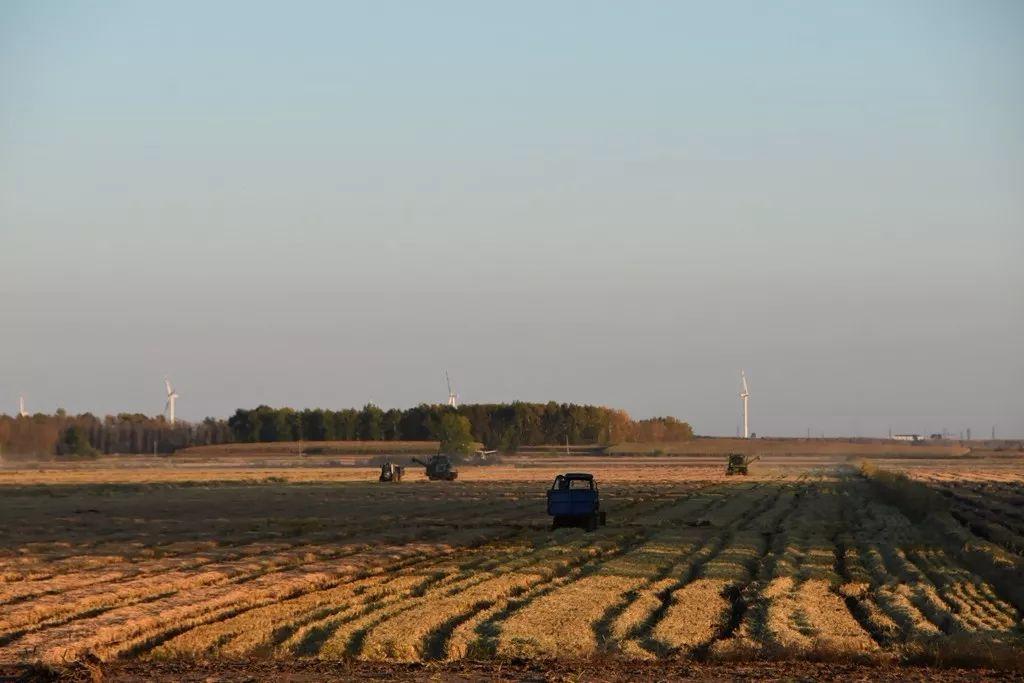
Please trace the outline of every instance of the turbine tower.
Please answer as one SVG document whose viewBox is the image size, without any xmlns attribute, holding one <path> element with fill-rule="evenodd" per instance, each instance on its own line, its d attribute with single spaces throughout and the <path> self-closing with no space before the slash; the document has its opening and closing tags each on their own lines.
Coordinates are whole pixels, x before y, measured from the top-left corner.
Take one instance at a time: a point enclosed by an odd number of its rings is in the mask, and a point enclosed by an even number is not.
<svg viewBox="0 0 1024 683">
<path fill-rule="evenodd" d="M 25 401 L 24 396 L 19 396 L 19 417 L 29 417 L 29 413 L 25 410 Z"/>
<path fill-rule="evenodd" d="M 454 408 L 457 407 L 459 398 L 457 394 L 453 391 L 450 380 L 449 375 L 447 371 L 445 371 L 446 382 L 448 389 L 448 396 L 447 405 Z"/>
<path fill-rule="evenodd" d="M 165 413 L 167 417 L 168 421 L 171 425 L 175 425 L 175 401 L 179 396 L 174 390 L 169 380 L 169 378 L 165 377 L 165 383 L 167 394 L 165 409 Z"/>
<path fill-rule="evenodd" d="M 749 438 L 748 407 L 748 402 L 750 395 L 744 371 L 741 370 L 742 391 L 739 395 L 742 401 L 743 409 L 743 438 Z"/>
</svg>

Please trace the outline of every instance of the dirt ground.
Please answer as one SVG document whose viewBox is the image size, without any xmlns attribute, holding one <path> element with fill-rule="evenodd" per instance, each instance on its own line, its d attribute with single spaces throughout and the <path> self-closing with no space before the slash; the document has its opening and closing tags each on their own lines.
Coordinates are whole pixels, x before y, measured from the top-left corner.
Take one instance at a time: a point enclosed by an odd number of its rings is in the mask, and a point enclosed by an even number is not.
<svg viewBox="0 0 1024 683">
<path fill-rule="evenodd" d="M 107 681 L 119 683 L 140 683 L 153 680 L 172 680 L 184 683 L 247 683 L 272 680 L 281 683 L 311 683 L 317 681 L 345 681 L 352 680 L 421 683 L 429 681 L 450 681 L 454 683 L 481 681 L 507 682 L 526 681 L 568 683 L 616 683 L 639 680 L 654 681 L 789 681 L 896 682 L 1023 681 L 1024 674 L 990 670 L 802 662 L 765 662 L 722 664 L 697 663 L 681 661 L 623 665 L 614 661 L 572 663 L 462 662 L 455 664 L 400 665 L 357 662 L 336 663 L 314 662 L 175 663 L 156 665 L 151 663 L 79 664 L 60 671 L 20 667 L 0 667 L 0 681 Z"/>
</svg>

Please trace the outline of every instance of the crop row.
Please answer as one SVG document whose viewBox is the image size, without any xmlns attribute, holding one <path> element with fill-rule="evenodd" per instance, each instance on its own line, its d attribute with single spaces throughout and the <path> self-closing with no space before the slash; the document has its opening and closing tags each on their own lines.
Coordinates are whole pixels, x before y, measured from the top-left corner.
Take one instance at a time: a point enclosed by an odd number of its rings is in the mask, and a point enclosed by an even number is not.
<svg viewBox="0 0 1024 683">
<path fill-rule="evenodd" d="M 610 656 L 651 659 L 678 655 L 697 659 L 775 656 L 885 658 L 910 656 L 956 638 L 980 646 L 1020 642 L 1020 605 L 1007 598 L 1004 584 L 988 582 L 930 520 L 914 520 L 851 469 L 788 478 L 697 483 L 611 485 L 602 489 L 610 524 L 592 535 L 577 529 L 548 530 L 540 493 L 515 483 L 484 488 L 373 486 L 351 500 L 317 501 L 308 517 L 254 517 L 218 544 L 194 534 L 148 542 L 125 521 L 117 535 L 135 539 L 119 554 L 105 554 L 117 544 L 90 544 L 88 537 L 64 547 L 45 539 L 6 549 L 0 561 L 8 580 L 0 581 L 0 661 L 65 660 L 90 652 L 102 658 L 132 657 L 203 659 L 265 657 L 399 661 Z M 986 513 L 973 492 L 951 497 L 954 511 L 975 515 L 974 523 L 1013 524 L 998 505 Z M 89 547 L 119 561 L 75 561 Z M 333 504 L 343 508 L 345 520 L 325 516 Z M 70 571 L 45 571 L 50 560 Z"/>
</svg>

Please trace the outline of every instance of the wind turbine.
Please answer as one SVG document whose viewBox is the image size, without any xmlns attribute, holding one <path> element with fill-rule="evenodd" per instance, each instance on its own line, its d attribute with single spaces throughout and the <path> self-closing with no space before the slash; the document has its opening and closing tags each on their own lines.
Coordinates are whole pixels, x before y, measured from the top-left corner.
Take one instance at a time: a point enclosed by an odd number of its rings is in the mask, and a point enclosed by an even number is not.
<svg viewBox="0 0 1024 683">
<path fill-rule="evenodd" d="M 165 383 L 167 394 L 167 399 L 165 407 L 165 413 L 170 424 L 174 426 L 175 420 L 175 401 L 179 396 L 174 390 L 169 380 L 169 378 L 165 377 Z"/>
<path fill-rule="evenodd" d="M 450 380 L 449 375 L 447 371 L 445 371 L 446 382 L 448 389 L 448 396 L 447 405 L 454 408 L 457 407 L 459 398 L 457 394 L 453 391 Z"/>
<path fill-rule="evenodd" d="M 25 410 L 25 401 L 24 396 L 19 396 L 19 417 L 29 417 L 29 413 Z"/>
<path fill-rule="evenodd" d="M 739 395 L 742 401 L 743 407 L 743 438 L 749 438 L 748 407 L 748 402 L 750 395 L 744 371 L 741 370 L 742 391 Z"/>
</svg>

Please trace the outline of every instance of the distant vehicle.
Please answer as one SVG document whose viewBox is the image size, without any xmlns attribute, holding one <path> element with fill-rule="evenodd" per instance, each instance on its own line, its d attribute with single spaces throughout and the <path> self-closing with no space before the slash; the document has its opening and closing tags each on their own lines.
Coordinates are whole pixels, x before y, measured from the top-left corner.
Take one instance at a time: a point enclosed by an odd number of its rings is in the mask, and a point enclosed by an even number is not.
<svg viewBox="0 0 1024 683">
<path fill-rule="evenodd" d="M 433 455 L 429 460 L 425 461 L 416 458 L 412 458 L 413 462 L 424 465 L 428 479 L 432 480 L 452 481 L 456 479 L 458 475 L 458 471 L 453 468 L 451 459 L 448 455 L 442 454 Z"/>
<path fill-rule="evenodd" d="M 600 525 L 606 525 L 606 513 L 600 509 L 599 495 L 592 473 L 567 473 L 556 476 L 551 489 L 547 491 L 547 512 L 552 518 L 552 529 L 567 526 L 575 526 L 582 527 L 588 531 L 594 531 Z"/>
<path fill-rule="evenodd" d="M 725 474 L 730 476 L 733 475 L 748 475 L 748 465 L 760 459 L 758 455 L 749 459 L 742 454 L 734 453 L 729 455 Z"/>
<path fill-rule="evenodd" d="M 381 465 L 381 472 L 379 478 L 379 482 L 400 482 L 405 473 L 405 467 L 396 465 L 387 460 L 385 463 Z"/>
</svg>

